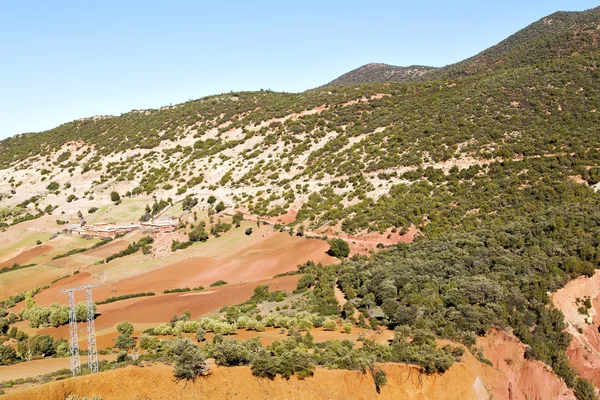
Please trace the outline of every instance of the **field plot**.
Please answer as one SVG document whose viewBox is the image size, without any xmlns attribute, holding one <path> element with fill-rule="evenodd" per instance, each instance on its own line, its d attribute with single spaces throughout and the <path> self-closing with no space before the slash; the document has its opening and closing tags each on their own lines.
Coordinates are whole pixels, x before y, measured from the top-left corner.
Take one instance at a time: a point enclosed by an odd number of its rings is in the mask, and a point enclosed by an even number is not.
<svg viewBox="0 0 600 400">
<path fill-rule="evenodd" d="M 37 286 L 41 287 L 46 284 L 60 277 L 70 273 L 69 269 L 43 265 L 39 265 L 0 274 L 0 297 L 5 299 L 12 295 L 28 290 L 32 290 Z"/>
<path fill-rule="evenodd" d="M 16 256 L 6 261 L 0 262 L 0 268 L 9 267 L 15 264 L 23 265 L 31 263 L 31 261 L 39 257 L 47 254 L 54 249 L 54 246 L 45 244 L 31 248 L 20 253 Z"/>
</svg>

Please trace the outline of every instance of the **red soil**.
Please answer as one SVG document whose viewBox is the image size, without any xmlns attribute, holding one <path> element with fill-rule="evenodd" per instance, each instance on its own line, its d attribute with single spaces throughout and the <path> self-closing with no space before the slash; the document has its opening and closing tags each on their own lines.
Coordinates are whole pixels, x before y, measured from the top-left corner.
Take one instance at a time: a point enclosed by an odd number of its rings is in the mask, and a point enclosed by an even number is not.
<svg viewBox="0 0 600 400">
<path fill-rule="evenodd" d="M 339 260 L 326 254 L 329 247 L 326 242 L 295 237 L 280 233 L 276 233 L 268 236 L 259 242 L 220 259 L 208 257 L 191 258 L 123 280 L 112 285 L 104 284 L 94 289 L 94 300 L 100 301 L 110 297 L 127 294 L 152 291 L 158 294 L 167 289 L 203 286 L 207 286 L 218 280 L 224 280 L 229 283 L 258 281 L 271 278 L 278 274 L 296 270 L 297 265 L 309 260 L 322 263 L 326 265 L 339 262 Z M 38 304 L 48 305 L 54 302 L 66 303 L 66 295 L 59 293 L 61 289 L 99 282 L 87 272 L 82 272 L 60 281 L 50 289 L 42 292 L 34 298 Z M 84 300 L 84 293 L 76 293 L 76 301 Z"/>
<path fill-rule="evenodd" d="M 10 267 L 16 263 L 20 265 L 26 265 L 30 261 L 40 256 L 48 253 L 54 249 L 54 246 L 46 244 L 44 244 L 29 249 L 22 252 L 16 256 L 10 259 L 0 263 L 0 268 Z"/>
<path fill-rule="evenodd" d="M 101 258 L 105 258 L 117 253 L 127 248 L 130 242 L 126 240 L 115 240 L 110 243 L 100 247 L 83 253 L 85 255 Z"/>
<path fill-rule="evenodd" d="M 463 357 L 463 362 L 456 363 L 444 374 L 422 374 L 417 367 L 403 364 L 385 364 L 378 366 L 386 370 L 388 384 L 381 388 L 381 393 L 377 394 L 372 376 L 359 371 L 329 370 L 319 367 L 312 377 L 300 381 L 295 376 L 288 380 L 279 377 L 273 380 L 261 379 L 252 376 L 249 367 L 237 367 L 227 368 L 212 366 L 210 375 L 188 383 L 174 381 L 171 366 L 160 364 L 142 367 L 131 366 L 124 369 L 59 381 L 7 394 L 6 399 L 14 400 L 40 398 L 51 400 L 62 400 L 71 393 L 81 396 L 101 396 L 103 400 L 120 399 L 195 399 L 199 398 L 218 399 L 242 398 L 249 399 L 283 399 L 294 400 L 317 399 L 345 400 L 349 399 L 414 400 L 434 399 L 444 400 L 535 399 L 574 399 L 570 391 L 557 391 L 559 379 L 554 376 L 545 375 L 544 368 L 531 363 L 532 370 L 504 371 L 482 364 L 467 352 Z M 518 384 L 510 386 L 514 375 L 521 378 Z M 513 350 L 509 343 L 506 349 Z M 506 345 L 501 340 L 500 346 Z"/>
<path fill-rule="evenodd" d="M 500 386 L 505 388 L 505 394 L 509 394 L 508 398 L 512 400 L 529 399 L 575 399 L 573 393 L 561 379 L 557 377 L 547 365 L 539 361 L 524 359 L 525 346 L 515 337 L 503 331 L 494 330 L 484 337 L 478 339 L 478 346 L 482 348 L 486 357 L 491 361 L 494 367 L 504 375 L 504 380 Z"/>
<path fill-rule="evenodd" d="M 590 380 L 596 387 L 600 387 L 600 334 L 599 330 L 600 322 L 600 271 L 590 278 L 586 277 L 580 277 L 570 282 L 552 295 L 553 304 L 564 313 L 568 331 L 573 337 L 567 352 L 570 362 L 580 375 Z M 576 303 L 577 298 L 583 299 L 589 295 L 593 307 L 588 311 L 589 316 L 581 314 L 576 309 L 581 306 Z"/>
</svg>

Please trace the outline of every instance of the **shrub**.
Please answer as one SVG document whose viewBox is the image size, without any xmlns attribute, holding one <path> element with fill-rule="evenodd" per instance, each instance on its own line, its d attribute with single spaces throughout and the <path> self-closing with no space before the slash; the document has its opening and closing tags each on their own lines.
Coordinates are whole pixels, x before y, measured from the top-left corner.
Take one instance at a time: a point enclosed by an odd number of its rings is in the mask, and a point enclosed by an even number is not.
<svg viewBox="0 0 600 400">
<path fill-rule="evenodd" d="M 106 300 L 95 303 L 98 305 L 107 304 L 118 301 L 133 298 L 150 296 L 154 296 L 156 294 L 153 292 L 144 292 L 140 293 L 130 294 L 125 295 L 107 298 Z"/>
<path fill-rule="evenodd" d="M 217 365 L 224 366 L 236 366 L 247 365 L 251 359 L 251 354 L 248 348 L 244 344 L 239 342 L 236 340 L 228 338 L 223 338 L 222 340 L 211 343 L 208 350 L 210 355 L 214 358 Z"/>
<path fill-rule="evenodd" d="M 112 202 L 117 202 L 121 200 L 121 198 L 118 192 L 114 191 L 113 190 L 110 194 L 110 198 Z"/>
<path fill-rule="evenodd" d="M 574 389 L 574 394 L 578 400 L 596 400 L 597 397 L 594 386 L 590 381 L 584 378 L 576 378 L 576 383 Z"/>
<path fill-rule="evenodd" d="M 206 332 L 204 329 L 200 327 L 196 332 L 195 336 L 198 342 L 204 341 L 205 339 Z"/>
<path fill-rule="evenodd" d="M 192 290 L 191 289 L 187 287 L 183 288 L 181 288 L 167 289 L 163 291 L 163 294 L 176 293 L 184 292 L 188 292 Z"/>
<path fill-rule="evenodd" d="M 176 240 L 173 240 L 171 246 L 171 250 L 172 252 L 185 249 L 193 244 L 195 242 L 190 241 L 184 242 L 180 242 Z"/>
<path fill-rule="evenodd" d="M 373 377 L 376 387 L 377 393 L 380 393 L 380 389 L 387 384 L 387 375 L 385 371 L 385 370 L 378 368 L 371 368 L 371 373 Z"/>
<path fill-rule="evenodd" d="M 216 287 L 225 285 L 229 284 L 225 281 L 223 280 L 219 280 L 215 282 L 214 282 L 208 286 L 212 287 Z"/>
<path fill-rule="evenodd" d="M 344 240 L 339 238 L 334 238 L 329 241 L 330 248 L 327 253 L 332 256 L 341 259 L 347 258 L 349 254 L 350 250 L 348 243 Z"/>
<path fill-rule="evenodd" d="M 190 232 L 188 237 L 190 242 L 204 242 L 208 240 L 209 236 L 205 229 L 205 224 L 202 220 L 194 229 L 194 230 Z"/>
<path fill-rule="evenodd" d="M 334 320 L 330 319 L 325 319 L 322 324 L 323 329 L 327 331 L 335 331 L 337 327 L 337 326 Z"/>
<path fill-rule="evenodd" d="M 47 190 L 51 191 L 55 191 L 55 190 L 59 189 L 59 184 L 56 182 L 52 182 L 47 186 Z"/>
<path fill-rule="evenodd" d="M 16 352 L 12 347 L 3 345 L 0 344 L 0 365 L 7 365 L 12 363 L 17 360 L 16 359 L 17 357 Z"/>
<path fill-rule="evenodd" d="M 194 380 L 199 376 L 204 376 L 209 375 L 210 371 L 205 358 L 200 349 L 188 339 L 176 339 L 171 345 L 169 349 L 170 353 L 173 355 L 174 365 L 174 376 L 177 381 L 186 380 Z"/>
<path fill-rule="evenodd" d="M 92 207 L 88 209 L 88 214 L 92 214 L 96 212 L 98 209 L 98 207 Z"/>
<path fill-rule="evenodd" d="M 246 229 L 245 232 L 246 235 L 250 235 L 254 232 L 253 231 L 252 227 L 250 227 Z"/>
</svg>

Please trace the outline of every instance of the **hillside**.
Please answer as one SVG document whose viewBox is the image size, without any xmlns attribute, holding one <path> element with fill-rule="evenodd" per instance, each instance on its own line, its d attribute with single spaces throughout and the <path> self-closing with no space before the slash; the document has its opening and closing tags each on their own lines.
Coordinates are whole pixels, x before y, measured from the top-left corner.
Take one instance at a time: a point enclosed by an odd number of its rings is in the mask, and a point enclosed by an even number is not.
<svg viewBox="0 0 600 400">
<path fill-rule="evenodd" d="M 370 63 L 344 74 L 325 85 L 324 87 L 344 85 L 353 85 L 362 83 L 381 82 L 403 82 L 416 80 L 430 71 L 434 70 L 434 67 L 420 66 L 401 67 L 380 63 Z"/>
<path fill-rule="evenodd" d="M 96 282 L 98 348 L 111 353 L 119 336 L 125 350 L 115 368 L 126 364 L 128 349 L 137 348 L 147 360 L 174 361 L 170 347 L 181 337 L 193 338 L 193 350 L 223 366 L 241 366 L 258 376 L 310 377 L 316 367 L 376 373 L 381 364 L 390 371 L 389 379 L 396 387 L 405 370 L 415 370 L 417 379 L 432 380 L 433 393 L 467 363 L 509 380 L 508 397 L 517 396 L 544 398 L 544 389 L 582 400 L 590 400 L 598 368 L 583 361 L 581 347 L 594 329 L 595 302 L 575 317 L 573 311 L 587 300 L 573 298 L 573 286 L 595 275 L 600 261 L 600 56 L 596 40 L 598 9 L 577 13 L 557 13 L 521 31 L 481 55 L 458 64 L 424 74 L 415 82 L 376 82 L 324 87 L 296 94 L 261 91 L 215 95 L 169 107 L 73 121 L 45 132 L 20 135 L 0 141 L 0 350 L 10 362 L 27 362 L 33 356 L 65 356 L 68 317 L 60 289 Z M 507 395 L 491 381 L 476 385 L 479 399 L 489 392 Z M 351 76 L 380 76 L 390 68 L 375 66 Z M 115 331 L 123 320 L 132 323 L 127 335 Z M 514 373 L 516 368 L 525 376 L 538 376 L 543 386 Z M 259 332 L 269 343 L 245 340 Z M 73 380 L 53 384 L 60 394 Z M 593 298 L 595 283 L 581 286 Z M 288 390 L 270 380 L 268 390 Z M 343 381 L 355 372 L 335 371 Z M 476 383 L 478 375 L 468 374 L 464 379 Z"/>
</svg>

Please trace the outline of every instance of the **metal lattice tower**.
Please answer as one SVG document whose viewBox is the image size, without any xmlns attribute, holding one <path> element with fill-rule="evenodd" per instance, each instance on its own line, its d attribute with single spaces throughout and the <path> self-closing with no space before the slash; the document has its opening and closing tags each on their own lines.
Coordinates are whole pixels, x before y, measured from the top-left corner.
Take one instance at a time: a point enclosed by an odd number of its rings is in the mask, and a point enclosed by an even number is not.
<svg viewBox="0 0 600 400">
<path fill-rule="evenodd" d="M 92 286 L 88 285 L 86 290 L 87 312 L 87 335 L 88 345 L 88 362 L 89 368 L 92 373 L 98 372 L 99 368 L 98 362 L 98 358 L 96 342 L 95 326 L 94 317 L 94 311 L 92 297 Z"/>
<path fill-rule="evenodd" d="M 73 376 L 77 375 L 80 371 L 81 367 L 80 364 L 80 360 L 78 340 L 78 333 L 77 326 L 75 305 L 74 296 L 74 290 L 68 290 L 69 304 L 69 320 L 70 336 L 69 340 L 70 346 L 70 365 Z"/>
<path fill-rule="evenodd" d="M 88 351 L 88 365 L 92 373 L 98 372 L 98 359 L 96 341 L 93 304 L 92 299 L 92 288 L 99 285 L 96 284 L 61 290 L 60 293 L 68 293 L 69 301 L 69 317 L 70 339 L 70 353 L 71 359 L 70 361 L 71 371 L 74 377 L 81 371 L 78 337 L 77 322 L 74 296 L 74 292 L 80 290 L 86 290 L 87 316 L 87 329 Z"/>
</svg>

